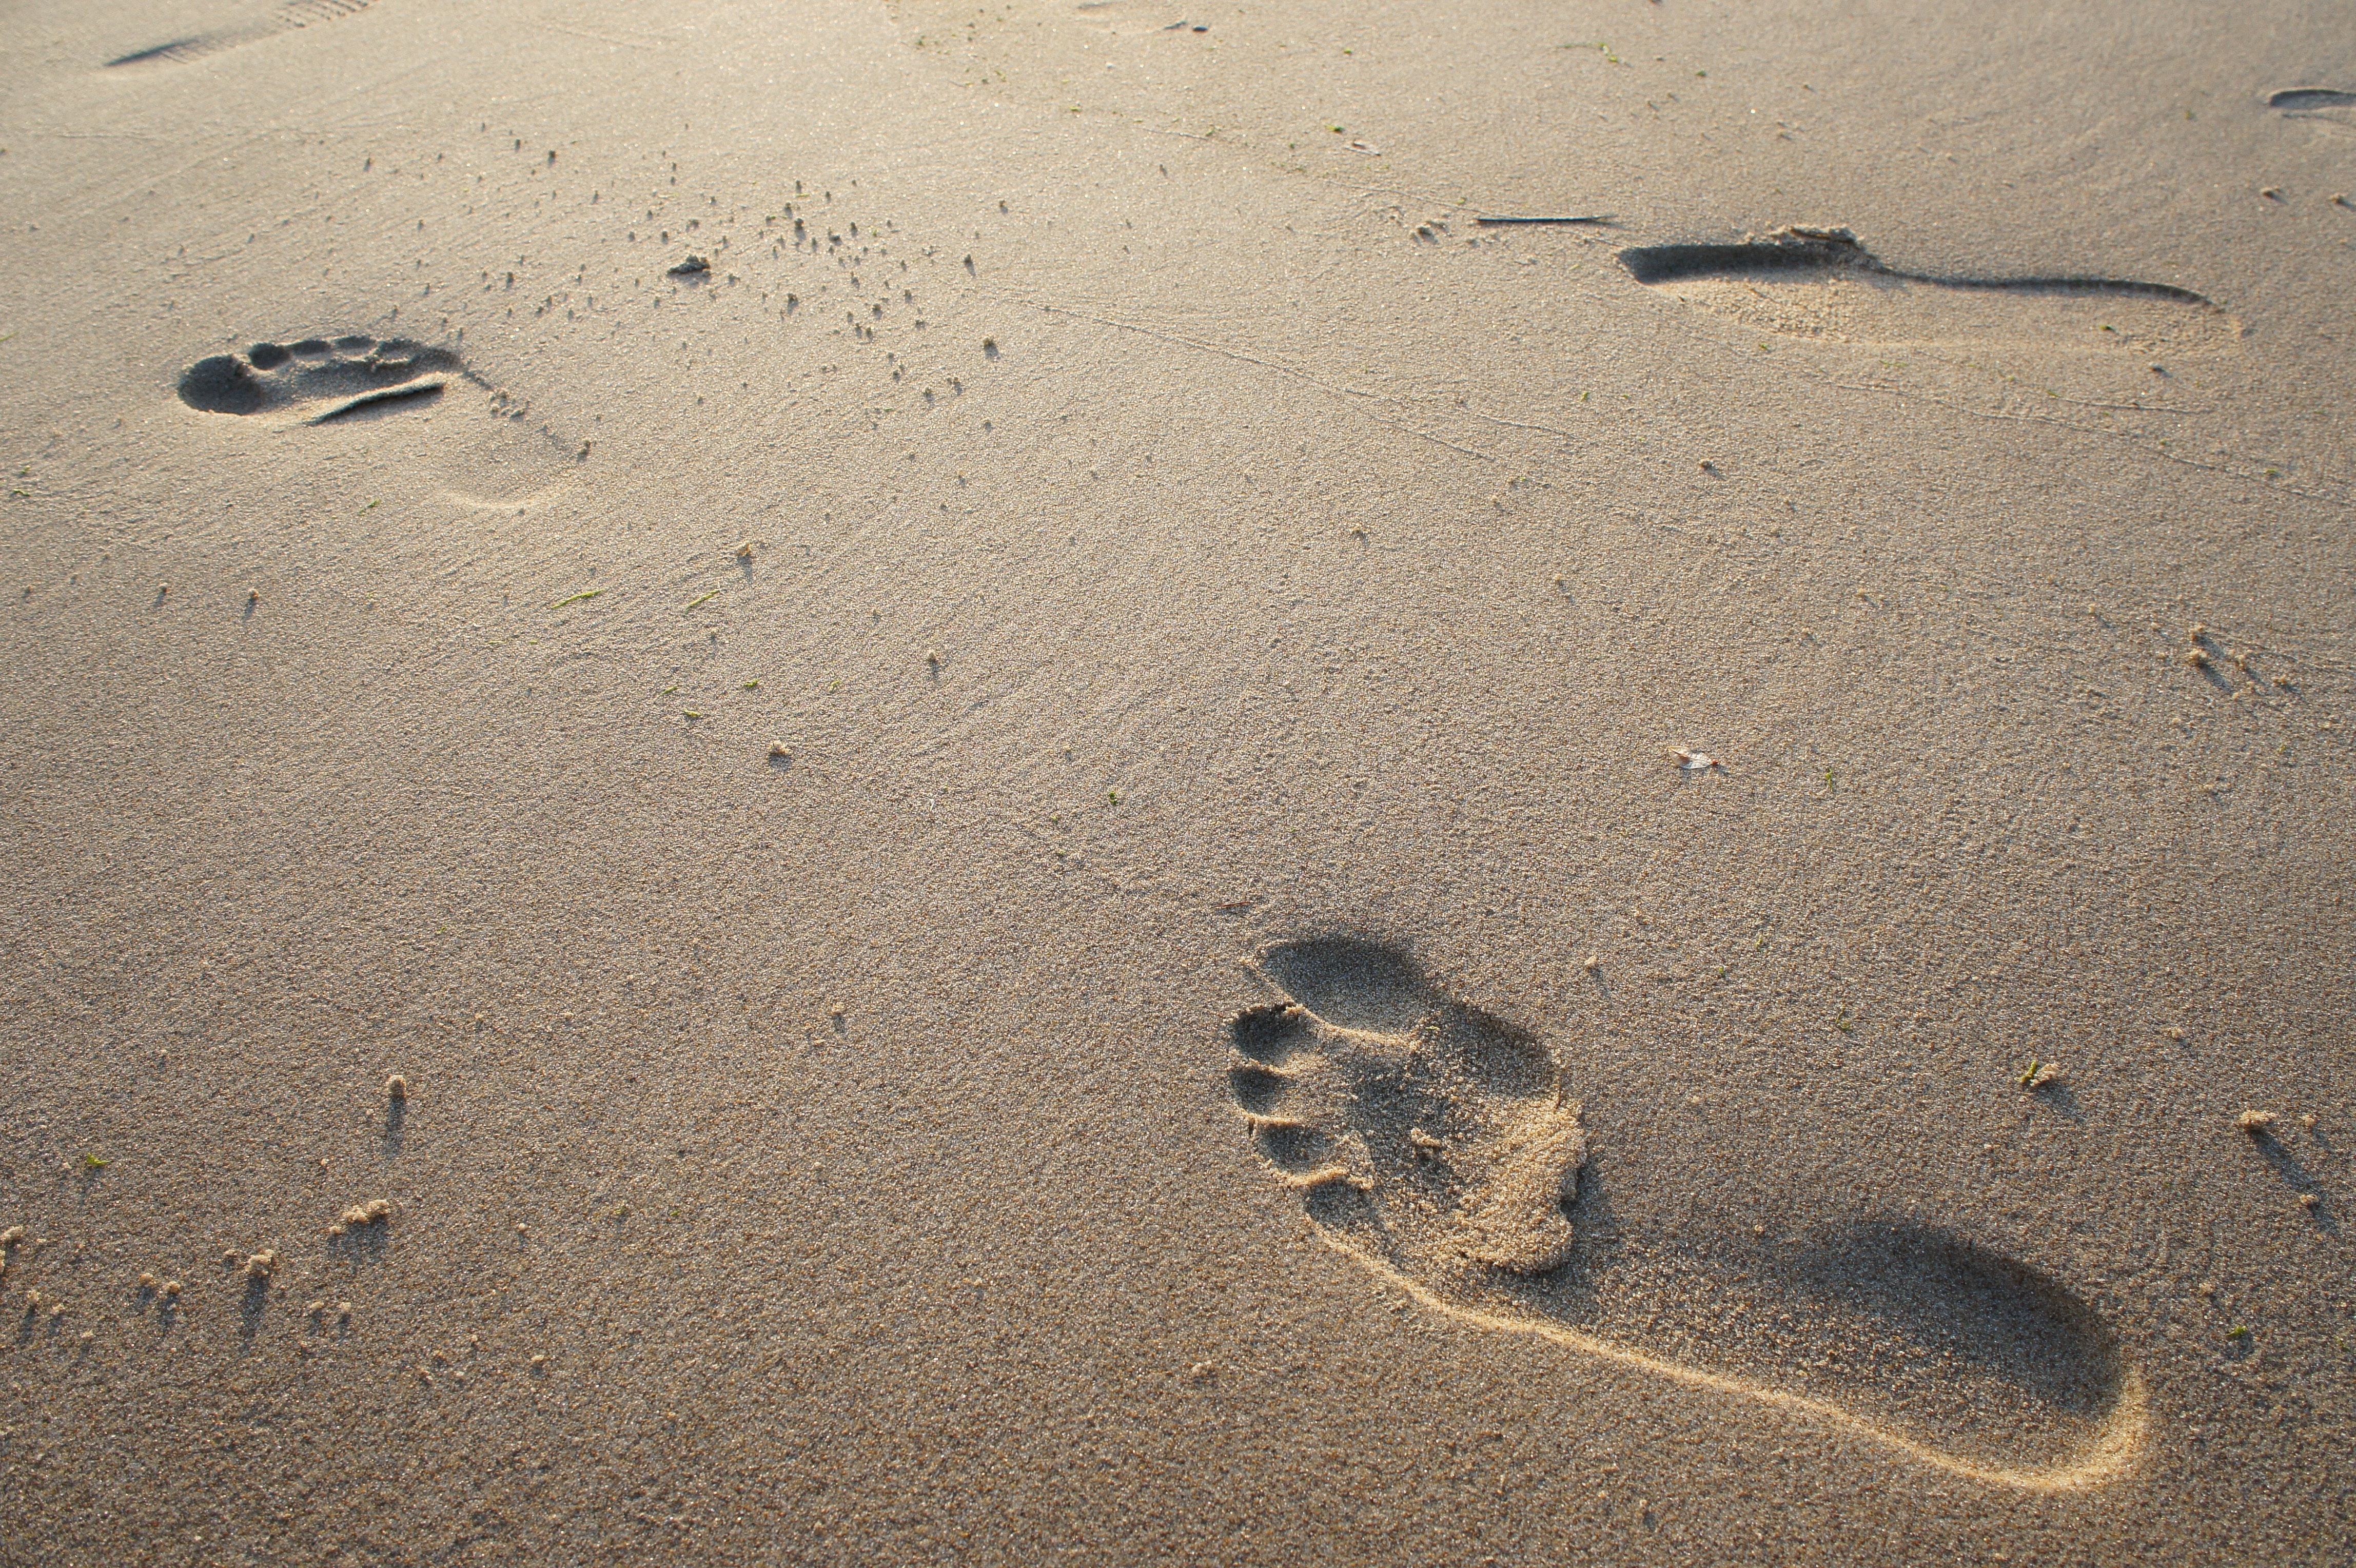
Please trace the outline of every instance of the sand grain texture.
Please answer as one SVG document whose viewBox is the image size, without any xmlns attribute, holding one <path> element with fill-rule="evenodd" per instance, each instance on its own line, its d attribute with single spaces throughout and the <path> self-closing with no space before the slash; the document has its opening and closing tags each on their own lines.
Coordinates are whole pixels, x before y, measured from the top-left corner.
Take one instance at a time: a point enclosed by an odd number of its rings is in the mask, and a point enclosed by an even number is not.
<svg viewBox="0 0 2356 1568">
<path fill-rule="evenodd" d="M 15 13 L 0 70 L 1 308 L 6 1008 L 0 1015 L 0 1483 L 9 1562 L 2337 1562 L 2352 1550 L 2347 1201 L 2351 576 L 2344 27 L 2317 8 L 1515 9 L 887 5 L 40 4 Z M 1794 267 L 1740 250 L 1797 227 L 1859 247 Z M 1610 225 L 1481 226 L 1482 215 L 1610 215 Z"/>
</svg>

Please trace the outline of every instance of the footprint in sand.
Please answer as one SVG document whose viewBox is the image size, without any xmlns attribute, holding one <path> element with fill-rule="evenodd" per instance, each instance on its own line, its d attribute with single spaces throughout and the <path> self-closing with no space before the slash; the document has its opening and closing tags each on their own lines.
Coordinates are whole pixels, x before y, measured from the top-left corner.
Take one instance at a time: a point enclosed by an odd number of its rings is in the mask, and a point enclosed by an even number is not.
<svg viewBox="0 0 2356 1568">
<path fill-rule="evenodd" d="M 165 62 L 184 62 L 217 53 L 282 32 L 294 30 L 348 16 L 367 7 L 371 0 L 286 0 L 273 10 L 252 20 L 138 50 L 107 61 L 109 69 Z"/>
<path fill-rule="evenodd" d="M 2286 120 L 2300 122 L 2325 140 L 2342 143 L 2356 131 L 2356 91 L 2319 87 L 2297 87 L 2275 91 L 2266 98 L 2266 106 Z M 2344 207 L 2350 203 L 2342 197 L 2334 197 L 2334 204 Z"/>
<path fill-rule="evenodd" d="M 2108 353 L 2146 358 L 2215 352 L 2240 339 L 2241 324 L 2201 295 L 2173 285 L 2100 276 L 2003 278 L 1915 274 L 1883 264 L 1847 229 L 1794 227 L 1732 242 L 1644 246 L 1623 250 L 1619 258 L 1636 280 L 1671 294 L 1684 303 L 1737 319 L 1751 328 L 1782 335 L 1875 344 L 2008 344 L 2072 353 Z"/>
<path fill-rule="evenodd" d="M 241 354 L 216 355 L 200 360 L 183 371 L 178 383 L 178 396 L 190 407 L 208 413 L 277 415 L 287 422 L 317 424 L 376 410 L 394 402 L 435 400 L 452 376 L 467 376 L 464 362 L 453 352 L 407 340 L 351 335 L 329 339 L 307 338 L 289 343 L 259 342 Z"/>
<path fill-rule="evenodd" d="M 241 416 L 273 431 L 397 419 L 402 428 L 381 434 L 402 449 L 402 465 L 419 464 L 442 481 L 444 499 L 472 510 L 507 511 L 553 499 L 589 459 L 590 446 L 562 437 L 550 424 L 531 423 L 529 406 L 491 387 L 455 351 L 406 339 L 349 335 L 255 344 L 242 352 L 211 355 L 186 367 L 177 383 L 179 400 L 202 414 Z M 354 431 L 341 448 L 347 459 L 381 444 L 371 432 Z M 469 400 L 452 407 L 444 393 L 464 381 L 487 395 L 479 406 Z"/>
<path fill-rule="evenodd" d="M 1166 5 L 1155 5 L 1151 0 L 1076 0 L 1072 8 L 1083 24 L 1108 33 L 1135 35 L 1151 33 L 1200 35 L 1213 30 L 1205 18 L 1180 16 Z"/>
<path fill-rule="evenodd" d="M 2329 119 L 2343 124 L 2356 124 L 2356 91 L 2310 87 L 2280 90 L 2268 96 L 2267 106 L 2290 117 Z"/>
<path fill-rule="evenodd" d="M 1955 1235 L 1914 1224 L 1844 1225 L 1769 1239 L 1730 1217 L 1714 1242 L 1596 1240 L 1588 1140 L 1560 1064 L 1533 1035 L 1438 992 L 1400 953 L 1362 941 L 1318 940 L 1279 944 L 1248 965 L 1277 998 L 1232 1020 L 1229 1085 L 1258 1153 L 1302 1201 L 1320 1237 L 1428 1306 L 1503 1331 L 1524 1333 L 1697 1385 L 1751 1398 L 1873 1437 L 1940 1469 L 2040 1491 L 2088 1487 L 2118 1473 L 2133 1459 L 2146 1422 L 2142 1384 L 2097 1313 L 2052 1279 Z"/>
</svg>

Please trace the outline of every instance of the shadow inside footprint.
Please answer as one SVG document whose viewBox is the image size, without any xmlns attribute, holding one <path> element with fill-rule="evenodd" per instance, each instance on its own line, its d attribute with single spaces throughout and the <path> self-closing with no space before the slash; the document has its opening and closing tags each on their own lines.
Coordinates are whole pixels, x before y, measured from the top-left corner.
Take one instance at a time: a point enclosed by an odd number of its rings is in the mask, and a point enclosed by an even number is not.
<svg viewBox="0 0 2356 1568">
<path fill-rule="evenodd" d="M 1431 1005 L 1431 995 L 1420 972 L 1403 955 L 1376 944 L 1344 938 L 1281 946 L 1261 956 L 1260 968 L 1298 1004 L 1326 1021 L 1344 1028 L 1401 1033 L 1410 1029 Z"/>
<path fill-rule="evenodd" d="M 1839 1317 L 1866 1326 L 1874 1342 L 1903 1347 L 1911 1357 L 1951 1355 L 1979 1380 L 2013 1390 L 2013 1406 L 2044 1406 L 2083 1421 L 2098 1420 L 2116 1400 L 2124 1369 L 2116 1339 L 2096 1311 L 2049 1275 L 1944 1230 L 1910 1224 L 1858 1223 L 1810 1236 L 1786 1264 L 1799 1294 L 1836 1306 Z"/>
<path fill-rule="evenodd" d="M 1228 1089 L 1259 1153 L 1329 1242 L 1437 1308 L 1817 1416 L 1870 1434 L 1944 1468 L 2032 1487 L 2083 1485 L 2115 1469 L 2141 1429 L 2140 1385 L 2101 1316 L 2053 1279 L 1953 1231 L 1914 1223 L 1848 1222 L 1771 1240 L 1729 1217 L 1720 1233 L 1671 1240 L 1619 1234 L 1603 1195 L 1588 1186 L 1581 1106 L 1567 1098 L 1559 1064 L 1537 1036 L 1443 993 L 1399 950 L 1349 939 L 1280 943 L 1249 966 L 1279 997 L 1231 1020 Z"/>
<path fill-rule="evenodd" d="M 190 407 L 206 413 L 247 415 L 305 409 L 305 423 L 321 424 L 349 417 L 368 405 L 434 397 L 451 375 L 467 375 L 463 360 L 451 351 L 400 338 L 380 340 L 359 334 L 329 339 L 312 338 L 289 343 L 258 342 L 244 353 L 209 356 L 189 366 L 178 379 L 178 396 Z"/>
<path fill-rule="evenodd" d="M 1766 1240 L 1730 1224 L 1722 1234 L 1667 1241 L 1628 1235 L 1581 1246 L 1558 1275 L 1505 1285 L 1518 1311 L 1666 1365 L 1839 1411 L 1847 1418 L 1962 1467 L 1990 1473 L 2066 1475 L 2108 1447 L 2123 1418 L 2132 1418 L 2132 1372 L 2101 1315 L 2052 1277 L 1954 1232 L 1915 1222 L 1838 1223 Z"/>
</svg>

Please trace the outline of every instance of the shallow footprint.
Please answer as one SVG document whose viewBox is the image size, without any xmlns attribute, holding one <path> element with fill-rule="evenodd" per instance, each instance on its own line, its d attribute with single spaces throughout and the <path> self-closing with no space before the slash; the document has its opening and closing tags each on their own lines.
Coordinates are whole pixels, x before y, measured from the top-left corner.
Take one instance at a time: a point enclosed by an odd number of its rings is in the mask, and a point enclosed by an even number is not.
<svg viewBox="0 0 2356 1568">
<path fill-rule="evenodd" d="M 1737 242 L 1635 246 L 1619 253 L 1633 277 L 1693 306 L 1779 335 L 1876 344 L 2007 344 L 2046 350 L 2144 357 L 2210 352 L 2239 340 L 2240 323 L 2198 293 L 2172 285 L 2102 276 L 2012 278 L 1930 275 L 1894 269 L 1880 262 L 1847 229 L 1791 227 Z"/>
<path fill-rule="evenodd" d="M 1278 944 L 1248 966 L 1278 997 L 1232 1020 L 1229 1086 L 1260 1155 L 1301 1198 L 1322 1238 L 1433 1308 L 1796 1411 L 1875 1437 L 1943 1469 L 2019 1487 L 2054 1490 L 2094 1484 L 2122 1470 L 2138 1444 L 2145 1419 L 2141 1383 L 2098 1314 L 2055 1281 L 1953 1233 L 1912 1224 L 1841 1225 L 1767 1240 L 1735 1223 L 1713 1245 L 1593 1245 L 1579 1230 L 1587 1143 L 1558 1062 L 1535 1036 L 1438 992 L 1403 954 L 1374 944 L 1337 940 Z"/>
<path fill-rule="evenodd" d="M 178 395 L 186 404 L 203 413 L 238 415 L 277 414 L 303 424 L 325 424 L 403 400 L 427 401 L 438 397 L 450 377 L 468 374 L 456 353 L 400 338 L 381 340 L 359 334 L 330 338 L 310 338 L 289 343 L 258 342 L 243 353 L 209 356 L 187 367 L 178 379 Z"/>
</svg>

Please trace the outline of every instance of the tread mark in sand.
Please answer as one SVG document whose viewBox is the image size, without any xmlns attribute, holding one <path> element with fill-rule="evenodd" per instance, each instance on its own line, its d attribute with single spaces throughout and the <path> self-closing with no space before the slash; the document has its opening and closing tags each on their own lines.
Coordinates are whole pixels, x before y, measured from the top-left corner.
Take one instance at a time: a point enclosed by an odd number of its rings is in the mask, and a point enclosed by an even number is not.
<svg viewBox="0 0 2356 1568">
<path fill-rule="evenodd" d="M 1273 999 L 1229 1020 L 1226 1086 L 1257 1154 L 1301 1200 L 1318 1238 L 1429 1309 L 1783 1412 L 1886 1446 L 1935 1470 L 2040 1492 L 2096 1486 L 2131 1467 L 2147 1424 L 2144 1382 L 2097 1311 L 2050 1275 L 1954 1230 L 1909 1217 L 1769 1227 L 1717 1208 L 1698 1225 L 1661 1235 L 1622 1234 L 1590 1164 L 1590 1136 L 1561 1058 L 1533 1034 L 1441 992 L 1399 950 L 1347 938 L 1279 942 L 1246 963 Z M 1647 1150 L 1624 1146 L 1641 1129 L 1618 1124 L 1593 1150 L 1612 1169 L 1640 1168 Z"/>
</svg>

